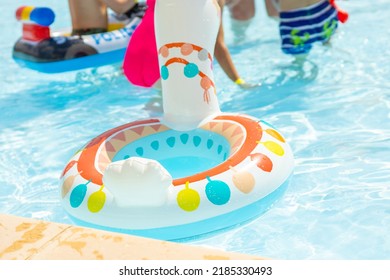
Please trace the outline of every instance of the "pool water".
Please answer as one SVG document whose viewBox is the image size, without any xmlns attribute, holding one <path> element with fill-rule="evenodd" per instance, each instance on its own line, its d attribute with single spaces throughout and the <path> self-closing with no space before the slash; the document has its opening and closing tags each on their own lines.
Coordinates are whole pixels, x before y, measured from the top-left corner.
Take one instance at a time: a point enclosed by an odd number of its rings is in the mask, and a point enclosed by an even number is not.
<svg viewBox="0 0 390 280">
<path fill-rule="evenodd" d="M 280 130 L 290 144 L 295 156 L 296 167 L 289 188 L 270 210 L 251 223 L 211 237 L 188 243 L 281 259 L 390 259 L 390 18 L 387 13 L 390 0 L 362 1 L 338 1 L 339 5 L 350 13 L 349 22 L 341 26 L 330 47 L 315 46 L 304 65 L 294 64 L 291 58 L 280 51 L 277 23 L 265 16 L 263 1 L 257 0 L 258 12 L 244 39 L 236 40 L 230 27 L 230 21 L 225 12 L 226 38 L 238 70 L 245 79 L 254 83 L 261 82 L 262 86 L 253 90 L 243 91 L 230 82 L 219 66 L 215 64 L 215 78 L 221 109 L 227 112 L 242 112 L 267 121 Z M 66 163 L 76 150 L 94 137 L 111 128 L 132 121 L 161 115 L 161 99 L 155 90 L 132 87 L 115 65 L 97 69 L 53 75 L 42 74 L 18 67 L 11 58 L 12 46 L 20 35 L 21 25 L 14 20 L 14 11 L 21 5 L 50 5 L 58 15 L 53 28 L 68 27 L 70 20 L 67 10 L 67 1 L 31 0 L 0 1 L 0 9 L 3 20 L 0 37 L 0 212 L 62 223 L 72 223 L 59 203 L 59 177 Z"/>
</svg>

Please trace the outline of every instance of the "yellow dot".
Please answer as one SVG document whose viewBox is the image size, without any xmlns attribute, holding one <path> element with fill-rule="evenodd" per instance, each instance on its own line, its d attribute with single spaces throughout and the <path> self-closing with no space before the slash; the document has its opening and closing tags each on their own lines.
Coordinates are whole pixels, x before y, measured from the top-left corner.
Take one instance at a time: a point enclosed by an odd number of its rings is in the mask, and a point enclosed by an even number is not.
<svg viewBox="0 0 390 280">
<path fill-rule="evenodd" d="M 104 192 L 102 191 L 102 187 L 99 191 L 95 192 L 89 197 L 88 202 L 88 208 L 90 212 L 95 213 L 99 212 L 104 206 L 106 200 L 106 196 Z"/>
<path fill-rule="evenodd" d="M 179 207 L 184 210 L 189 212 L 195 210 L 199 207 L 200 203 L 200 196 L 198 192 L 192 189 L 188 188 L 188 181 L 186 184 L 186 188 L 178 193 L 177 200 Z"/>
</svg>

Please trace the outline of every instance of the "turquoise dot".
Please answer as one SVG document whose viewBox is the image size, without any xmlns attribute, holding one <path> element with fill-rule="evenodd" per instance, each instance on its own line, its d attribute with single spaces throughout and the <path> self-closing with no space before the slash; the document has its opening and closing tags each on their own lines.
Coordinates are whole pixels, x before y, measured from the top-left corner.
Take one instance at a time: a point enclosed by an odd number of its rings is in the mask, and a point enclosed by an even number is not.
<svg viewBox="0 0 390 280">
<path fill-rule="evenodd" d="M 212 148 L 210 147 L 212 147 L 214 143 L 213 140 L 209 139 L 207 142 L 207 148 L 210 149 Z"/>
<path fill-rule="evenodd" d="M 138 147 L 136 150 L 136 152 L 139 156 L 143 156 L 144 152 L 144 151 L 142 147 Z"/>
<path fill-rule="evenodd" d="M 218 154 L 220 154 L 221 153 L 223 148 L 222 145 L 219 145 L 217 149 Z"/>
<path fill-rule="evenodd" d="M 192 78 L 196 76 L 199 72 L 198 66 L 197 65 L 193 63 L 190 63 L 186 65 L 184 69 L 184 75 L 188 78 Z"/>
<path fill-rule="evenodd" d="M 85 184 L 80 184 L 74 188 L 71 193 L 70 198 L 70 204 L 72 208 L 76 208 L 80 206 L 84 199 L 86 195 L 87 189 L 87 185 Z"/>
<path fill-rule="evenodd" d="M 209 180 L 209 182 L 206 186 L 205 190 L 206 194 L 207 197 L 210 202 L 216 205 L 221 205 L 225 204 L 230 200 L 231 192 L 229 187 L 225 182 L 217 180 L 213 180 L 213 181 Z"/>
<path fill-rule="evenodd" d="M 181 142 L 184 144 L 186 144 L 188 142 L 189 136 L 188 134 L 184 134 L 180 135 Z"/>
<path fill-rule="evenodd" d="M 129 155 L 125 155 L 123 159 L 125 159 L 123 160 L 127 159 L 131 157 Z"/>
<path fill-rule="evenodd" d="M 159 148 L 159 143 L 156 139 L 156 141 L 154 141 L 151 143 L 151 147 L 155 150 L 158 150 Z"/>
<path fill-rule="evenodd" d="M 175 139 L 176 141 L 175 137 L 170 137 L 166 139 L 166 144 L 167 142 L 168 146 L 172 148 L 175 144 Z"/>
<path fill-rule="evenodd" d="M 169 75 L 169 71 L 167 67 L 168 66 L 163 65 L 161 68 L 161 76 L 163 80 L 164 80 L 168 79 Z"/>
<path fill-rule="evenodd" d="M 199 146 L 201 142 L 201 138 L 198 136 L 194 136 L 193 138 L 193 142 L 196 148 L 197 147 Z"/>
</svg>

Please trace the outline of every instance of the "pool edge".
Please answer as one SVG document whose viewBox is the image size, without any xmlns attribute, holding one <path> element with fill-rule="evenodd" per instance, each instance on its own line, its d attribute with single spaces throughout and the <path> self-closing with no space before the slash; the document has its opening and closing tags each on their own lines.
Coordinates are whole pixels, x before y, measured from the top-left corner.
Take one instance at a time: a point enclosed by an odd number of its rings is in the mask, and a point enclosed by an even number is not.
<svg viewBox="0 0 390 280">
<path fill-rule="evenodd" d="M 225 251 L 204 247 L 171 242 L 152 239 L 88 228 L 27 218 L 5 214 L 0 214 L 0 259 L 7 260 L 180 260 L 260 260 L 265 258 L 258 256 Z"/>
</svg>

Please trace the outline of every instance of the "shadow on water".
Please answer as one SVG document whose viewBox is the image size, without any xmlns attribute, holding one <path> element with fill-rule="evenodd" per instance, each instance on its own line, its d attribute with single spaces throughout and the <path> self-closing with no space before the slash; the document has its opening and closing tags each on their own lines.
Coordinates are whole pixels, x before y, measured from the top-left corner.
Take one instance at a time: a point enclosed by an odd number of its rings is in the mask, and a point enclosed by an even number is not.
<svg viewBox="0 0 390 280">
<path fill-rule="evenodd" d="M 318 75 L 319 69 L 316 63 L 307 59 L 303 60 L 295 59 L 291 64 L 287 65 L 277 66 L 276 69 L 279 73 L 274 82 L 267 85 L 272 88 L 279 87 L 287 87 L 296 86 L 303 87 L 312 82 L 316 79 Z"/>
</svg>

